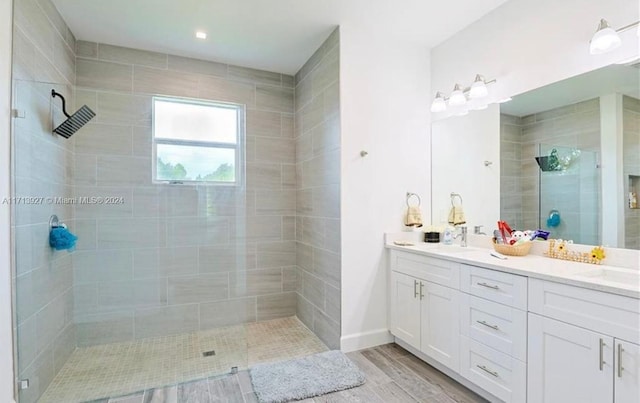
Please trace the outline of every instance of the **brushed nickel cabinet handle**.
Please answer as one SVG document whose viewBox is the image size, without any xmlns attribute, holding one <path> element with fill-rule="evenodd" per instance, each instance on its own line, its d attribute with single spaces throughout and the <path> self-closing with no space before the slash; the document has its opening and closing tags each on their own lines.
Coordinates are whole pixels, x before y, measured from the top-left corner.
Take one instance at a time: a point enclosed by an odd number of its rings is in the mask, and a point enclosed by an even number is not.
<svg viewBox="0 0 640 403">
<path fill-rule="evenodd" d="M 484 282 L 478 282 L 477 285 L 487 288 L 494 289 L 494 290 L 498 290 L 499 288 L 499 286 L 495 285 L 491 285 Z"/>
<path fill-rule="evenodd" d="M 480 324 L 495 330 L 499 330 L 499 327 L 496 325 L 492 325 L 484 321 L 477 320 L 476 322 Z"/>
<path fill-rule="evenodd" d="M 482 365 L 477 365 L 478 368 L 493 376 L 497 378 L 499 377 L 499 374 L 496 372 L 489 370 L 486 366 Z"/>
<path fill-rule="evenodd" d="M 620 379 L 622 376 L 622 372 L 624 369 L 622 365 L 622 353 L 624 350 L 622 346 L 622 344 L 618 344 L 617 352 L 618 356 L 617 365 L 617 374 Z"/>
<path fill-rule="evenodd" d="M 600 338 L 599 341 L 599 367 L 600 371 L 602 371 L 605 363 L 604 358 L 604 347 L 606 344 L 602 338 Z"/>
<path fill-rule="evenodd" d="M 424 283 L 420 282 L 420 299 L 421 301 L 424 297 Z"/>
<path fill-rule="evenodd" d="M 417 298 L 419 295 L 417 288 L 418 286 L 418 281 L 416 280 L 414 280 L 414 298 Z"/>
</svg>

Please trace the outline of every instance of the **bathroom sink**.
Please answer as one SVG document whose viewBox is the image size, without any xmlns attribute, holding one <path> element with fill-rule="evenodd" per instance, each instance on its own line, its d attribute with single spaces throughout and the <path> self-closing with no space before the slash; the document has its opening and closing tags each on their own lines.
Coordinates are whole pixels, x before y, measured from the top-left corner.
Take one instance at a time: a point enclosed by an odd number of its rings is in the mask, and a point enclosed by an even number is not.
<svg viewBox="0 0 640 403">
<path fill-rule="evenodd" d="M 440 253 L 445 253 L 454 254 L 468 252 L 476 251 L 476 248 L 468 247 L 462 247 L 458 245 L 449 245 L 439 244 L 432 247 L 426 247 L 425 250 Z"/>
<path fill-rule="evenodd" d="M 640 272 L 621 269 L 600 268 L 590 271 L 576 274 L 576 276 L 602 280 L 604 281 L 620 283 L 631 285 L 640 285 Z"/>
</svg>

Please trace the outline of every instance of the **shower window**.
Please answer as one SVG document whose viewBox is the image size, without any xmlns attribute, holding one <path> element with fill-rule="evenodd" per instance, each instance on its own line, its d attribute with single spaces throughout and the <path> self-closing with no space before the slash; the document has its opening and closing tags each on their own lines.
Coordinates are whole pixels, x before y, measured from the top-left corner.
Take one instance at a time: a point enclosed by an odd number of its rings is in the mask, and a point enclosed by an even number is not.
<svg viewBox="0 0 640 403">
<path fill-rule="evenodd" d="M 235 184 L 240 181 L 241 149 L 244 133 L 244 109 L 243 105 L 176 98 L 153 97 L 153 147 L 155 163 L 153 167 L 155 181 L 168 183 L 203 182 L 215 184 Z"/>
</svg>

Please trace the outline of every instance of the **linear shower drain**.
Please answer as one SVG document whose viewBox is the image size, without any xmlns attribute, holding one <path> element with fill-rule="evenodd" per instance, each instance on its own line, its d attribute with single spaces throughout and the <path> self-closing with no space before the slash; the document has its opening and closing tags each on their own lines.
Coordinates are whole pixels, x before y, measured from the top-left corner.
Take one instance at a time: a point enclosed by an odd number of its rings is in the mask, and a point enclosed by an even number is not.
<svg viewBox="0 0 640 403">
<path fill-rule="evenodd" d="M 201 354 L 205 357 L 215 356 L 215 350 L 208 350 L 210 351 L 206 351 Z"/>
</svg>

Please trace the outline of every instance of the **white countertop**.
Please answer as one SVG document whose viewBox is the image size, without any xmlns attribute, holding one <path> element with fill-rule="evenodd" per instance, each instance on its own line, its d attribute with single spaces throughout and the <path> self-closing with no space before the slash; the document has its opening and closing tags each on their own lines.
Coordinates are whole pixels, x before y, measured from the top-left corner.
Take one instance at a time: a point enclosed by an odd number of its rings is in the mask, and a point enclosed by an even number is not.
<svg viewBox="0 0 640 403">
<path fill-rule="evenodd" d="M 441 258 L 457 262 L 544 280 L 567 284 L 629 297 L 640 299 L 640 271 L 628 268 L 574 262 L 550 258 L 538 255 L 516 256 L 510 256 L 505 260 L 498 259 L 488 253 L 493 249 L 474 247 L 462 248 L 458 245 L 447 246 L 441 243 L 434 243 L 414 242 L 416 246 L 400 246 L 393 243 L 393 239 L 387 238 L 386 248 L 420 254 L 433 257 Z M 617 281 L 610 281 L 598 275 L 603 269 L 617 277 Z"/>
</svg>

